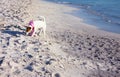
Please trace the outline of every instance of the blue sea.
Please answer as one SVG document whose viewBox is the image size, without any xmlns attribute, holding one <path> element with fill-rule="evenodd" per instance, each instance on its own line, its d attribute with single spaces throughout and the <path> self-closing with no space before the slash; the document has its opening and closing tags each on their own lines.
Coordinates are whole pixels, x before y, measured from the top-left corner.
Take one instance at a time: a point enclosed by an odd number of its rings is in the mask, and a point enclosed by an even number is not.
<svg viewBox="0 0 120 77">
<path fill-rule="evenodd" d="M 47 0 L 49 1 L 56 2 L 56 3 L 69 5 L 77 8 L 79 8 L 82 10 L 74 11 L 72 14 L 78 17 L 85 19 L 85 21 L 83 22 L 97 26 L 98 28 L 103 30 L 112 32 L 120 34 L 120 0 Z"/>
</svg>

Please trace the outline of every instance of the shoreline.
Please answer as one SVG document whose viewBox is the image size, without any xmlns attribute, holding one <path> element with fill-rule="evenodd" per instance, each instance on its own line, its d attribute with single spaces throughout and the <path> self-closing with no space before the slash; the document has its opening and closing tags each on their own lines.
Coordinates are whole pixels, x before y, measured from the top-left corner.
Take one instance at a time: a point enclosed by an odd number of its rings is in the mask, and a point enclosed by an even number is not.
<svg viewBox="0 0 120 77">
<path fill-rule="evenodd" d="M 98 28 L 91 25 L 89 25 L 83 22 L 83 19 L 81 19 L 70 14 L 68 14 L 72 12 L 79 9 L 60 4 L 49 2 L 42 0 L 33 0 L 32 4 L 27 9 L 27 11 L 29 15 L 29 17 L 23 20 L 25 20 L 22 24 L 27 24 L 31 19 L 36 20 L 38 16 L 45 16 L 47 25 L 46 38 L 43 38 L 43 35 L 38 36 L 34 37 L 26 36 L 25 33 L 25 27 L 22 25 L 10 24 L 2 27 L 4 28 L 0 30 L 0 77 L 113 77 L 117 76 L 116 77 L 120 76 L 119 64 L 120 60 L 119 55 L 120 57 L 120 35 L 118 34 L 108 32 L 99 30 Z"/>
<path fill-rule="evenodd" d="M 109 19 L 107 22 L 107 20 L 103 20 L 101 16 L 100 18 L 100 15 L 94 14 L 94 12 L 90 11 L 87 10 L 91 10 L 84 7 L 86 6 L 71 4 L 73 3 L 63 3 L 65 2 L 61 3 L 60 3 L 56 1 L 47 1 L 49 2 L 53 2 L 53 3 L 65 5 L 71 7 L 79 9 L 74 11 L 75 12 L 70 13 L 70 14 L 80 18 L 81 19 L 85 20 L 83 22 L 87 24 L 92 25 L 99 28 L 101 30 L 114 33 L 120 34 L 119 28 L 120 28 L 118 24 L 109 23 Z"/>
<path fill-rule="evenodd" d="M 88 21 L 84 19 L 86 19 L 88 18 L 83 19 L 85 18 L 81 18 L 80 16 L 76 16 L 72 13 L 75 11 L 80 11 L 81 9 L 74 6 L 63 4 L 54 3 L 49 1 L 49 2 L 58 5 L 56 4 L 61 5 L 62 5 L 66 7 L 68 7 L 72 10 L 64 13 L 63 11 L 63 14 L 68 14 L 68 17 L 69 15 L 72 19 L 72 17 L 75 19 L 71 20 L 69 21 L 71 22 L 65 22 L 67 23 L 74 22 L 72 23 L 76 23 L 78 24 L 74 24 L 70 23 L 75 26 L 68 26 L 72 28 L 70 29 L 74 29 L 76 32 L 76 29 L 78 33 L 80 31 L 78 30 L 82 30 L 80 32 L 86 33 L 89 34 L 98 35 L 102 36 L 106 36 L 110 37 L 108 36 L 113 37 L 120 38 L 120 34 L 118 33 L 113 32 L 111 31 L 107 31 L 102 29 L 97 26 L 96 26 L 93 24 L 88 24 L 90 23 L 85 21 Z M 100 24 L 98 25 L 102 25 L 104 24 Z M 69 20 L 69 19 L 70 18 L 66 19 Z"/>
<path fill-rule="evenodd" d="M 49 1 L 43 1 L 46 2 L 57 5 L 58 6 L 63 6 L 58 8 L 62 8 L 62 9 L 60 12 L 60 13 L 64 13 L 60 15 L 64 15 L 68 17 L 69 18 L 64 18 L 68 21 L 66 22 L 65 22 L 64 26 L 65 24 L 68 29 L 72 29 L 73 32 L 73 29 L 75 33 L 76 31 L 79 35 L 79 33 L 84 33 L 93 35 L 102 36 L 115 37 L 119 39 L 120 38 L 120 34 L 116 33 L 103 30 L 102 30 L 98 27 L 87 23 L 84 21 L 87 21 L 79 17 L 75 16 L 72 14 L 70 14 L 74 12 L 72 11 L 78 11 L 81 9 L 76 7 L 63 4 L 60 4 Z M 65 7 L 67 8 L 65 9 L 63 9 Z M 72 22 L 74 23 L 69 23 Z M 67 25 L 70 24 L 72 25 Z M 60 22 L 62 22 L 61 20 Z M 69 24 L 66 24 L 67 23 Z"/>
<path fill-rule="evenodd" d="M 99 30 L 103 30 L 104 31 L 113 33 L 120 34 L 119 28 L 120 28 L 118 24 L 109 23 L 109 22 L 103 20 L 100 16 L 96 15 L 93 14 L 86 9 L 80 8 L 81 9 L 75 12 L 71 14 L 74 14 L 72 15 L 82 18 L 84 21 L 84 23 L 92 25 L 99 28 Z M 73 7 L 74 7 L 74 6 L 73 5 Z"/>
</svg>

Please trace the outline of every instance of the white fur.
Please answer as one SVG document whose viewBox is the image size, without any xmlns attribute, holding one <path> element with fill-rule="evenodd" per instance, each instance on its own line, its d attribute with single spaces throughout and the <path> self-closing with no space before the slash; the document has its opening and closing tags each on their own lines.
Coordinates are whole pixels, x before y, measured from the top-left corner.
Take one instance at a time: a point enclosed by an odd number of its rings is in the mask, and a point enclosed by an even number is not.
<svg viewBox="0 0 120 77">
<path fill-rule="evenodd" d="M 39 35 L 40 35 L 42 31 L 43 33 L 45 38 L 46 32 L 46 22 L 44 17 L 42 16 L 40 20 L 34 21 L 33 20 L 34 26 L 34 31 L 32 35 L 33 37 L 36 33 L 37 32 L 39 31 Z M 29 24 L 29 26 L 30 26 L 30 25 Z M 27 32 L 27 34 L 28 34 L 28 33 Z"/>
</svg>

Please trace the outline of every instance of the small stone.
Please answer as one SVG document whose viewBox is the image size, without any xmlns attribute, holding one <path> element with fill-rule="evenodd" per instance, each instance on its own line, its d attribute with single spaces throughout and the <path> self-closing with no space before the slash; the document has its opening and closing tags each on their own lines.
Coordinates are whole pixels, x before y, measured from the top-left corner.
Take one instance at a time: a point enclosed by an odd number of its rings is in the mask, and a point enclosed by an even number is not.
<svg viewBox="0 0 120 77">
<path fill-rule="evenodd" d="M 2 64 L 5 57 L 1 57 L 0 60 L 0 67 L 1 65 Z"/>
<path fill-rule="evenodd" d="M 94 57 L 98 57 L 97 53 L 96 55 L 95 53 Z"/>
<path fill-rule="evenodd" d="M 52 43 L 49 43 L 49 45 L 52 45 Z"/>
<path fill-rule="evenodd" d="M 107 71 L 110 71 L 110 69 L 107 69 Z"/>
<path fill-rule="evenodd" d="M 91 39 L 89 37 L 86 39 Z"/>
<path fill-rule="evenodd" d="M 94 36 L 91 37 L 94 38 Z"/>
<path fill-rule="evenodd" d="M 79 46 L 79 44 L 75 44 L 75 46 Z"/>
<path fill-rule="evenodd" d="M 78 50 L 82 50 L 82 48 L 78 48 Z"/>
<path fill-rule="evenodd" d="M 47 70 L 45 70 L 45 73 L 51 73 Z"/>
<path fill-rule="evenodd" d="M 3 51 L 2 54 L 7 54 L 7 52 Z"/>
<path fill-rule="evenodd" d="M 119 70 L 120 70 L 120 67 L 116 68 Z"/>
<path fill-rule="evenodd" d="M 17 69 L 17 70 L 13 73 L 17 75 L 20 74 L 20 70 Z"/>
<path fill-rule="evenodd" d="M 93 50 L 90 48 L 88 48 L 88 50 Z"/>
<path fill-rule="evenodd" d="M 42 58 L 41 54 L 39 57 L 40 58 Z"/>
<path fill-rule="evenodd" d="M 51 63 L 51 61 L 46 61 L 45 63 L 46 65 L 50 65 Z"/>
<path fill-rule="evenodd" d="M 83 61 L 83 65 L 86 65 L 88 63 L 84 62 Z"/>
<path fill-rule="evenodd" d="M 28 65 L 30 66 L 28 66 L 24 68 L 32 72 L 33 70 L 32 66 Z"/>
<path fill-rule="evenodd" d="M 21 48 L 22 50 L 26 48 L 26 45 L 22 45 Z"/>
<path fill-rule="evenodd" d="M 32 55 L 28 54 L 28 57 L 30 58 L 34 57 Z"/>
<path fill-rule="evenodd" d="M 47 47 L 46 49 L 49 50 L 51 50 Z"/>
<path fill-rule="evenodd" d="M 3 48 L 4 48 L 8 47 L 4 45 Z"/>
<path fill-rule="evenodd" d="M 90 46 L 93 44 L 89 43 Z"/>
<path fill-rule="evenodd" d="M 99 47 L 103 47 L 104 45 L 105 44 L 100 44 Z"/>
<path fill-rule="evenodd" d="M 1 66 L 0 69 L 1 70 L 3 71 L 4 70 Z"/>
<path fill-rule="evenodd" d="M 24 53 L 29 53 L 27 51 Z"/>
<path fill-rule="evenodd" d="M 48 65 L 52 64 L 53 61 L 57 61 L 56 60 L 52 58 L 53 59 L 46 60 L 45 64 Z"/>
<path fill-rule="evenodd" d="M 116 61 L 120 61 L 120 57 L 118 57 L 114 60 Z"/>
<path fill-rule="evenodd" d="M 34 48 L 35 53 L 36 52 L 40 52 L 38 50 L 38 48 Z"/>
<path fill-rule="evenodd" d="M 114 72 L 119 73 L 119 71 L 117 70 Z"/>
<path fill-rule="evenodd" d="M 57 73 L 56 72 L 55 77 L 60 77 L 60 75 L 61 74 Z"/>
<path fill-rule="evenodd" d="M 42 67 L 41 70 L 44 71 L 45 71 L 45 67 Z"/>
</svg>

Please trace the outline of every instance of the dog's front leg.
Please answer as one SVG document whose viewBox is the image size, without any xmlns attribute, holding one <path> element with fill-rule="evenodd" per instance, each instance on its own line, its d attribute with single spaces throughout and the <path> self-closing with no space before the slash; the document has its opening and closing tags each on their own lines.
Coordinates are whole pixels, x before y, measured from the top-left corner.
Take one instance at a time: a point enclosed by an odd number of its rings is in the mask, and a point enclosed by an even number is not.
<svg viewBox="0 0 120 77">
<path fill-rule="evenodd" d="M 42 32 L 42 31 L 41 27 L 39 30 L 39 34 L 38 35 L 40 36 Z"/>
<path fill-rule="evenodd" d="M 34 31 L 31 36 L 34 37 L 35 35 L 35 31 Z"/>
<path fill-rule="evenodd" d="M 46 35 L 45 30 L 46 29 L 43 29 L 43 33 L 44 37 L 44 39 Z"/>
</svg>

